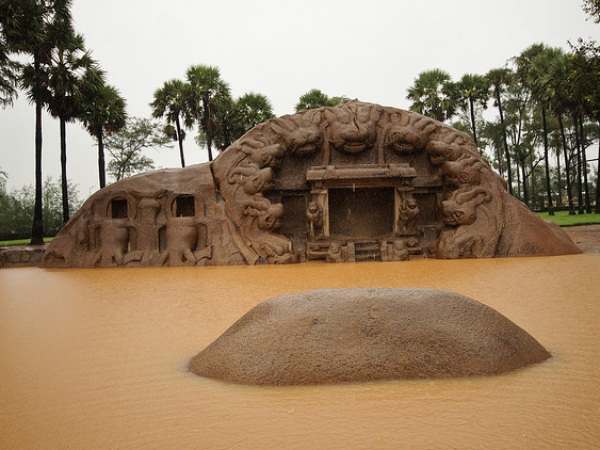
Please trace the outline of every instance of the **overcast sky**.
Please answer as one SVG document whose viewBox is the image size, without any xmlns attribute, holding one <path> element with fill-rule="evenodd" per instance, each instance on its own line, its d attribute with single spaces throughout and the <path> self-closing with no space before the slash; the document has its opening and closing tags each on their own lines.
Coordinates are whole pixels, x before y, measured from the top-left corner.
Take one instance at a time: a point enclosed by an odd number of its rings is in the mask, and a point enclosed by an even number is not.
<svg viewBox="0 0 600 450">
<path fill-rule="evenodd" d="M 484 74 L 490 69 L 500 67 L 530 45 L 542 42 L 548 45 L 568 49 L 568 41 L 576 42 L 578 37 L 600 39 L 600 25 L 595 25 L 581 9 L 581 0 L 411 0 L 214 0 L 73 0 L 73 15 L 77 31 L 85 36 L 86 44 L 107 74 L 109 83 L 115 85 L 127 101 L 129 116 L 149 117 L 154 91 L 171 78 L 184 78 L 188 66 L 199 64 L 218 66 L 236 98 L 249 91 L 262 93 L 270 99 L 276 115 L 292 113 L 299 97 L 312 88 L 318 88 L 330 96 L 342 96 L 407 109 L 406 91 L 420 72 L 436 68 L 446 70 L 456 80 L 466 73 Z M 0 109 L 0 169 L 7 173 L 9 190 L 34 183 L 34 110 L 23 93 L 13 108 Z M 97 153 L 94 141 L 77 123 L 68 126 L 68 177 L 76 183 L 83 199 L 98 188 Z M 46 116 L 44 124 L 44 174 L 60 179 L 58 122 Z M 179 167 L 178 151 L 174 148 L 146 151 L 159 167 Z M 184 143 L 187 165 L 206 161 L 206 151 L 198 148 L 189 137 Z"/>
</svg>

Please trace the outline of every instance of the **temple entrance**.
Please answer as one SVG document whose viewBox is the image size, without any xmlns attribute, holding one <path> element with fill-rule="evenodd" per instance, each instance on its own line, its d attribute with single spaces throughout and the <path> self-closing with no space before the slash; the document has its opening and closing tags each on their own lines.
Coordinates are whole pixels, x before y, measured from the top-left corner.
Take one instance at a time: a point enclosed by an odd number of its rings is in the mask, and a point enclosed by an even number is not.
<svg viewBox="0 0 600 450">
<path fill-rule="evenodd" d="M 329 218 L 330 234 L 332 238 L 356 239 L 382 238 L 392 235 L 394 226 L 394 188 L 381 188 L 329 189 Z"/>
</svg>

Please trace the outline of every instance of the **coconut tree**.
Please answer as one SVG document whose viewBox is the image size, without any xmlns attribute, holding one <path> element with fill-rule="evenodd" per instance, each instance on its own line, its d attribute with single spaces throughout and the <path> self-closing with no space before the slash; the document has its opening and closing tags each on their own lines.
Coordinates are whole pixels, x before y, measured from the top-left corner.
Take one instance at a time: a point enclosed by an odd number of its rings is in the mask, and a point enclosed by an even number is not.
<svg viewBox="0 0 600 450">
<path fill-rule="evenodd" d="M 502 142 L 504 150 L 504 155 L 506 159 L 507 169 L 507 182 L 509 191 L 511 195 L 513 194 L 511 161 L 509 149 L 507 141 L 507 136 L 506 123 L 504 117 L 504 113 L 502 105 L 502 95 L 504 90 L 512 81 L 514 77 L 512 71 L 507 68 L 497 68 L 489 71 L 486 76 L 494 93 L 495 99 L 494 105 L 498 108 L 501 126 Z"/>
<path fill-rule="evenodd" d="M 450 74 L 440 69 L 435 69 L 427 71 L 421 72 L 415 80 L 413 85 L 407 91 L 407 98 L 413 102 L 409 109 L 433 118 L 442 122 L 450 118 L 454 115 L 456 108 L 456 102 L 453 90 L 454 86 L 452 82 Z"/>
<path fill-rule="evenodd" d="M 152 116 L 156 118 L 165 118 L 167 122 L 165 133 L 178 142 L 180 155 L 181 167 L 185 167 L 185 160 L 184 156 L 183 143 L 186 133 L 182 126 L 182 122 L 191 125 L 193 118 L 186 101 L 188 95 L 189 87 L 181 80 L 175 78 L 164 83 L 162 88 L 155 91 L 154 96 L 154 100 L 149 104 L 152 108 Z"/>
<path fill-rule="evenodd" d="M 189 68 L 187 72 L 187 81 L 190 87 L 187 99 L 190 110 L 198 124 L 205 137 L 209 161 L 213 161 L 212 149 L 214 136 L 218 129 L 218 124 L 215 120 L 215 103 L 225 98 L 230 97 L 230 92 L 228 84 L 221 78 L 219 69 L 217 67 L 202 65 L 197 65 Z"/>
<path fill-rule="evenodd" d="M 52 50 L 60 43 L 71 38 L 73 33 L 71 16 L 70 12 L 71 0 L 5 0 L 0 3 L 0 24 L 5 46 L 9 51 L 25 55 L 31 58 L 32 77 L 33 81 L 29 94 L 30 99 L 35 105 L 35 200 L 31 244 L 42 244 L 44 231 L 43 219 L 42 134 L 42 112 L 47 100 L 47 92 L 43 87 L 42 73 L 44 66 L 49 65 Z"/>
<path fill-rule="evenodd" d="M 106 167 L 104 149 L 104 137 L 105 133 L 113 133 L 123 128 L 126 124 L 127 115 L 126 110 L 126 102 L 117 89 L 113 86 L 105 84 L 103 73 L 98 69 L 87 71 L 86 77 L 88 82 L 85 84 L 86 88 L 82 92 L 82 108 L 80 119 L 90 134 L 96 139 L 98 148 L 98 161 L 99 183 L 100 189 L 106 186 Z"/>
</svg>

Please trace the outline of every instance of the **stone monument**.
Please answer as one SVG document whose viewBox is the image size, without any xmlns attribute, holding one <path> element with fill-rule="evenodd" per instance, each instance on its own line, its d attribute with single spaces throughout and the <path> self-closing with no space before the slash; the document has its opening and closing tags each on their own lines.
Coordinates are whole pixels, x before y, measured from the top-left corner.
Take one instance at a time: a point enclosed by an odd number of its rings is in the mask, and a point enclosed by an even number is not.
<svg viewBox="0 0 600 450">
<path fill-rule="evenodd" d="M 315 109 L 276 118 L 256 126 L 211 162 L 179 169 L 164 169 L 121 180 L 93 194 L 53 240 L 43 258 L 43 267 L 143 267 L 289 263 L 320 259 L 331 262 L 396 261 L 418 258 L 475 258 L 525 256 L 544 256 L 581 253 L 559 227 L 543 221 L 507 192 L 505 181 L 491 170 L 468 135 L 417 113 L 347 99 L 337 106 Z"/>
</svg>

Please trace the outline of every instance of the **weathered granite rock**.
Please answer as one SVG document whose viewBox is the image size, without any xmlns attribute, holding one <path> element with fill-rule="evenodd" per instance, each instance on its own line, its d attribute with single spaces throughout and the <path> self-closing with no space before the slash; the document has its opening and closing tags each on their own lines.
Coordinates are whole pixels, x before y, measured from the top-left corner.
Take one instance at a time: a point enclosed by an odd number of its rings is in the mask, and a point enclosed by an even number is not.
<svg viewBox="0 0 600 450">
<path fill-rule="evenodd" d="M 506 191 L 505 183 L 480 156 L 472 139 L 466 134 L 420 114 L 348 99 L 336 107 L 322 108 L 276 118 L 256 126 L 218 156 L 212 163 L 157 171 L 121 180 L 93 194 L 51 243 L 43 261 L 43 267 L 111 267 L 251 264 L 266 263 L 278 264 L 317 259 L 333 262 L 396 261 L 422 257 L 451 258 L 475 258 L 530 255 L 542 256 L 581 253 L 568 237 L 557 227 L 546 224 Z"/>
<path fill-rule="evenodd" d="M 190 360 L 189 369 L 198 375 L 236 383 L 260 385 L 293 385 L 337 383 L 400 379 L 461 377 L 499 374 L 546 360 L 551 355 L 532 336 L 492 308 L 457 293 L 435 289 L 363 288 L 348 288 L 307 291 L 272 298 L 254 307 L 205 349 Z"/>
</svg>

